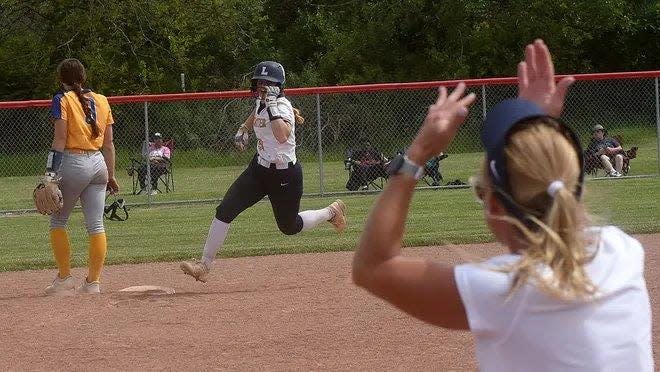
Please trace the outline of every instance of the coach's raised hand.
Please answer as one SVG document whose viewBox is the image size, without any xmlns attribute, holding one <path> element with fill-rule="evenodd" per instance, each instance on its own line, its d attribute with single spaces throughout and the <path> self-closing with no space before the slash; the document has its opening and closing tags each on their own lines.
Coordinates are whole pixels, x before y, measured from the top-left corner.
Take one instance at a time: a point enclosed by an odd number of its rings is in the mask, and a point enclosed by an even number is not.
<svg viewBox="0 0 660 372">
<path fill-rule="evenodd" d="M 528 44 L 525 49 L 525 61 L 518 63 L 518 83 L 519 97 L 536 103 L 544 109 L 548 115 L 555 117 L 559 117 L 563 109 L 565 98 L 569 87 L 574 83 L 575 79 L 571 76 L 567 76 L 555 84 L 555 74 L 554 67 L 550 53 L 542 39 L 536 39 L 533 44 Z"/>
<path fill-rule="evenodd" d="M 407 153 L 408 158 L 417 164 L 424 164 L 432 157 L 445 150 L 456 134 L 458 128 L 464 121 L 468 113 L 468 107 L 475 101 L 475 95 L 472 93 L 464 95 L 466 87 L 464 83 L 459 83 L 452 93 L 448 95 L 446 87 L 440 87 L 437 101 L 429 107 L 427 115 L 423 123 L 411 145 Z"/>
</svg>

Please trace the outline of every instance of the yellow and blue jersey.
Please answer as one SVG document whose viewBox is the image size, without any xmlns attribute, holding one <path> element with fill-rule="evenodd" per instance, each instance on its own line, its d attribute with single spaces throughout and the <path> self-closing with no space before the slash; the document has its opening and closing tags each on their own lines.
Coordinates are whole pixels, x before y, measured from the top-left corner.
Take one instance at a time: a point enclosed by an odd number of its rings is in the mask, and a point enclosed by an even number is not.
<svg viewBox="0 0 660 372">
<path fill-rule="evenodd" d="M 85 114 L 81 104 L 74 91 L 61 91 L 56 93 L 52 99 L 51 112 L 51 118 L 56 119 L 61 119 L 67 122 L 67 138 L 65 148 L 70 149 L 90 151 L 98 150 L 102 147 L 105 130 L 108 126 L 114 123 L 110 106 L 106 97 L 88 90 L 84 90 L 82 95 L 90 101 L 90 114 L 88 119 Z M 94 120 L 97 124 L 99 136 L 96 138 L 92 138 L 92 129 L 88 121 Z"/>
</svg>

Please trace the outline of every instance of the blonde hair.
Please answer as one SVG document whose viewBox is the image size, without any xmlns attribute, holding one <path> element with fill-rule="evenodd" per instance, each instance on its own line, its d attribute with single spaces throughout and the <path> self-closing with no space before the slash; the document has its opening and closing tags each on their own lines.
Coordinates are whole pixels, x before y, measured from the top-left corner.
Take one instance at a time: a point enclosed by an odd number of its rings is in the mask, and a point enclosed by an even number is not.
<svg viewBox="0 0 660 372">
<path fill-rule="evenodd" d="M 300 110 L 296 108 L 293 108 L 293 110 L 295 118 L 295 124 L 297 125 L 301 125 L 305 122 L 305 118 L 302 115 Z"/>
<path fill-rule="evenodd" d="M 517 129 L 510 135 L 505 150 L 509 184 L 516 186 L 511 188 L 511 198 L 525 213 L 530 223 L 525 223 L 516 218 L 509 216 L 497 217 L 515 225 L 526 248 L 519 251 L 521 258 L 516 264 L 506 270 L 515 274 L 509 296 L 524 284 L 531 280 L 543 291 L 552 296 L 567 300 L 590 297 L 597 290 L 587 274 L 584 265 L 593 259 L 594 254 L 587 249 L 589 242 L 584 230 L 587 223 L 586 214 L 582 203 L 576 199 L 574 192 L 578 186 L 581 169 L 577 152 L 571 142 L 559 129 L 559 123 L 549 118 L 537 118 L 517 125 Z M 547 193 L 548 186 L 554 181 L 562 181 L 565 185 L 552 197 Z"/>
</svg>

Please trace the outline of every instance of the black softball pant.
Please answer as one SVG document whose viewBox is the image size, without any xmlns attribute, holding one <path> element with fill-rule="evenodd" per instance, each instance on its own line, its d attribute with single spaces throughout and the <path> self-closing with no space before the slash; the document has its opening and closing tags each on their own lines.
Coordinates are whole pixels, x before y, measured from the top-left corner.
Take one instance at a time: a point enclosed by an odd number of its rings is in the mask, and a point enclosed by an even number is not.
<svg viewBox="0 0 660 372">
<path fill-rule="evenodd" d="M 255 155 L 249 165 L 230 187 L 222 201 L 216 209 L 216 219 L 226 223 L 231 223 L 239 214 L 259 201 L 265 196 L 269 197 L 278 228 L 286 235 L 296 234 L 302 230 L 303 224 L 302 218 L 298 215 L 303 189 L 303 178 L 301 165 L 297 163 L 286 169 L 267 168 L 257 163 Z"/>
</svg>

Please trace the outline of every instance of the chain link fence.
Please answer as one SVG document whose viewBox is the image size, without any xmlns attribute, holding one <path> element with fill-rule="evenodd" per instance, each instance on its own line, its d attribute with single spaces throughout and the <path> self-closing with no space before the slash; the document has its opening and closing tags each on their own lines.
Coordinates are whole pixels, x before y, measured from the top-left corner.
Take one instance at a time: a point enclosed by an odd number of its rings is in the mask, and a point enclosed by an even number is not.
<svg viewBox="0 0 660 372">
<path fill-rule="evenodd" d="M 249 149 L 242 153 L 234 149 L 232 137 L 253 108 L 254 100 L 245 92 L 231 92 L 237 94 L 211 96 L 194 94 L 145 97 L 110 97 L 115 120 L 114 133 L 117 152 L 116 171 L 122 194 L 128 204 L 218 201 L 255 154 L 256 143 L 253 134 Z M 428 106 L 437 98 L 437 83 L 291 89 L 286 90 L 294 107 L 300 109 L 306 120 L 304 124 L 296 127 L 297 155 L 304 168 L 304 191 L 308 196 L 376 190 L 382 186 L 381 172 L 370 173 L 355 166 L 355 161 L 377 152 L 387 159 L 406 149 L 422 122 Z M 660 174 L 658 134 L 658 76 L 611 78 L 580 76 L 570 91 L 563 117 L 582 137 L 584 145 L 588 145 L 593 125 L 600 124 L 606 128 L 609 136 L 619 135 L 625 148 L 638 147 L 637 158 L 632 160 L 629 176 L 647 176 Z M 31 190 L 44 168 L 45 160 L 52 138 L 48 102 L 32 101 L 24 104 L 0 105 L 1 144 L 0 189 L 0 212 L 32 209 Z M 468 118 L 444 156 L 429 165 L 429 174 L 418 186 L 444 188 L 467 182 L 467 178 L 478 171 L 482 157 L 479 133 L 481 122 L 487 110 L 501 100 L 515 96 L 517 91 L 514 79 L 469 80 L 469 91 L 478 95 Z M 146 160 L 144 145 L 158 131 L 172 148 L 172 164 L 168 175 L 159 180 L 157 193 L 151 192 L 149 185 L 140 193 L 139 164 L 143 162 L 151 175 L 151 168 Z"/>
</svg>

